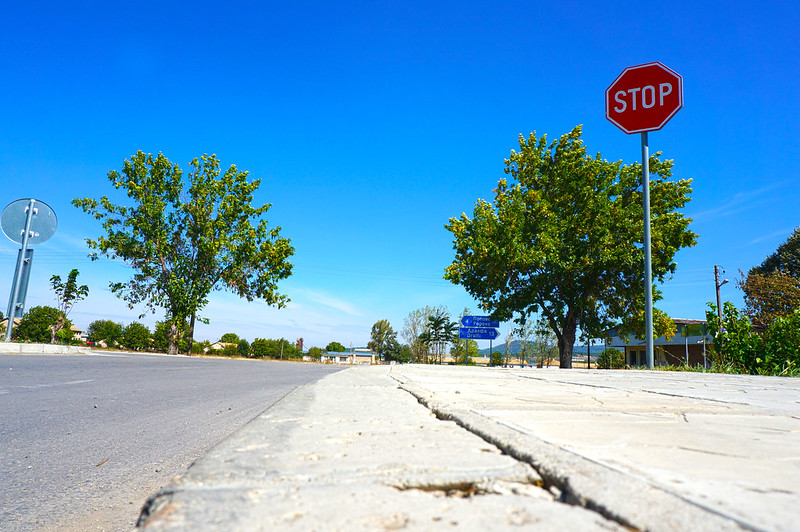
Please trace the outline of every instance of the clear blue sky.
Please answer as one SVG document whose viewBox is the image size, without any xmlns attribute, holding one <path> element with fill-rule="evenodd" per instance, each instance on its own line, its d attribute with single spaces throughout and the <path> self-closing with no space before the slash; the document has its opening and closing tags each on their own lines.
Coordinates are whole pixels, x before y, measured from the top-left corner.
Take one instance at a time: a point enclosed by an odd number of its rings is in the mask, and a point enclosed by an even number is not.
<svg viewBox="0 0 800 532">
<path fill-rule="evenodd" d="M 183 164 L 207 152 L 263 180 L 257 199 L 274 205 L 268 216 L 296 246 L 295 274 L 280 286 L 293 302 L 281 311 L 217 292 L 203 313 L 211 322 L 198 328 L 197 338 L 215 340 L 226 331 L 248 338 L 305 338 L 307 347 L 336 340 L 346 345 L 366 345 L 372 323 L 385 317 L 399 331 L 408 312 L 426 305 L 446 305 L 454 314 L 477 307 L 464 290 L 441 279 L 453 256 L 451 236 L 443 227 L 450 217 L 471 212 L 476 198 L 489 199 L 519 134 L 546 133 L 552 139 L 582 123 L 588 152 L 631 163 L 641 159 L 639 135 L 627 136 L 604 118 L 603 92 L 626 66 L 659 60 L 684 77 L 685 106 L 661 131 L 650 133 L 650 148 L 675 161 L 674 177 L 694 179 L 693 199 L 686 210 L 699 244 L 677 254 L 678 273 L 661 288 L 665 298 L 657 305 L 674 317 L 703 318 L 707 302 L 714 300 L 713 265 L 724 265 L 730 279 L 764 260 L 799 224 L 800 172 L 796 163 L 800 98 L 800 10 L 795 2 L 616 2 L 372 2 L 294 2 L 18 2 L 5 5 L 0 23 L 0 174 L 3 203 L 30 196 L 45 201 L 58 213 L 60 226 L 52 239 L 37 247 L 27 307 L 54 303 L 47 279 L 77 267 L 92 293 L 70 316 L 80 328 L 101 317 L 127 323 L 138 316 L 107 290 L 108 282 L 128 279 L 129 269 L 107 260 L 89 263 L 84 238 L 100 235 L 100 225 L 70 205 L 71 198 L 111 193 L 106 174 L 141 148 Z M 18 246 L 4 238 L 0 248 L 0 300 L 5 311 Z M 742 306 L 741 294 L 732 282 L 722 288 L 724 298 Z"/>
</svg>

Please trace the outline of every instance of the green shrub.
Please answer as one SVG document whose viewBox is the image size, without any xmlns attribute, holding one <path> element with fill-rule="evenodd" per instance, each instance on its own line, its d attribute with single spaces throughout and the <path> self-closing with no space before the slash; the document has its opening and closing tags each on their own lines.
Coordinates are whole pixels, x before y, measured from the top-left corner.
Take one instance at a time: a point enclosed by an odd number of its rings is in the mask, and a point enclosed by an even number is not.
<svg viewBox="0 0 800 532">
<path fill-rule="evenodd" d="M 237 356 L 239 353 L 238 348 L 238 344 L 229 344 L 231 345 L 226 345 L 222 350 L 221 354 L 225 355 L 226 356 Z"/>
<path fill-rule="evenodd" d="M 202 342 L 196 341 L 193 342 L 191 348 L 191 354 L 204 354 L 209 347 L 210 349 L 210 344 L 207 340 Z"/>
<path fill-rule="evenodd" d="M 606 349 L 597 357 L 596 362 L 597 367 L 603 369 L 620 369 L 625 368 L 625 362 L 624 353 L 613 348 Z"/>
<path fill-rule="evenodd" d="M 711 304 L 711 310 L 707 311 L 707 319 L 710 333 L 714 336 L 714 370 L 735 373 L 794 376 L 800 375 L 800 309 L 790 315 L 776 318 L 760 335 L 753 331 L 749 319 L 741 314 L 730 301 L 723 305 L 722 327 L 718 327 L 718 319 L 715 306 Z"/>
</svg>

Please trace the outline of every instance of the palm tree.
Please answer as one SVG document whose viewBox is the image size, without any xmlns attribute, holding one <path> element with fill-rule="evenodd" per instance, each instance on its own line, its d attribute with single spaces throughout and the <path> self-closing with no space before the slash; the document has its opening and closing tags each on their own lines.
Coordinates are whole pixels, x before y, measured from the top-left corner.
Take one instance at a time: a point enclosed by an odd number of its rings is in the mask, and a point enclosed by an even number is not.
<svg viewBox="0 0 800 532">
<path fill-rule="evenodd" d="M 432 337 L 429 331 L 424 331 L 426 332 L 421 333 L 418 338 L 421 343 L 425 347 L 424 358 L 424 363 L 429 363 L 430 347 L 432 343 Z"/>
<path fill-rule="evenodd" d="M 428 318 L 428 326 L 427 337 L 429 342 L 434 346 L 434 351 L 440 365 L 443 361 L 443 355 L 446 345 L 451 342 L 459 324 L 450 320 L 450 314 L 446 311 L 442 310 L 435 313 Z"/>
</svg>

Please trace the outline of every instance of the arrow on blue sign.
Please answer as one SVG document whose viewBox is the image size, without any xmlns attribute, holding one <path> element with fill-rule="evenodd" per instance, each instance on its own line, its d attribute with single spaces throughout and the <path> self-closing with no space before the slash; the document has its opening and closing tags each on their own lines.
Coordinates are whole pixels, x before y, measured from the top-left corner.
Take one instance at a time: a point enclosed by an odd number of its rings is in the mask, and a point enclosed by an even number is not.
<svg viewBox="0 0 800 532">
<path fill-rule="evenodd" d="M 461 319 L 461 325 L 465 327 L 472 327 L 495 328 L 499 327 L 499 321 L 491 319 L 489 316 L 463 316 Z"/>
<path fill-rule="evenodd" d="M 496 329 L 488 327 L 459 327 L 459 338 L 462 339 L 485 340 L 495 340 L 499 335 L 499 333 Z"/>
</svg>

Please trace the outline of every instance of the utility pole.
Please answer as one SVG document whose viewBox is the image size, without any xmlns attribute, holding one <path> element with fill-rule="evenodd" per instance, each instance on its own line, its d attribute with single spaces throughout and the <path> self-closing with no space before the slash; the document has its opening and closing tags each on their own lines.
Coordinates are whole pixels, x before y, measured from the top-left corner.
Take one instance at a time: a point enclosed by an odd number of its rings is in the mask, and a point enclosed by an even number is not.
<svg viewBox="0 0 800 532">
<path fill-rule="evenodd" d="M 591 369 L 591 339 L 587 339 L 587 369 Z"/>
<path fill-rule="evenodd" d="M 725 284 L 729 281 L 726 279 L 720 282 L 720 270 L 724 275 L 725 270 L 716 264 L 714 267 L 716 293 L 717 309 L 720 328 L 722 323 L 722 306 L 721 301 L 720 288 Z"/>
</svg>

